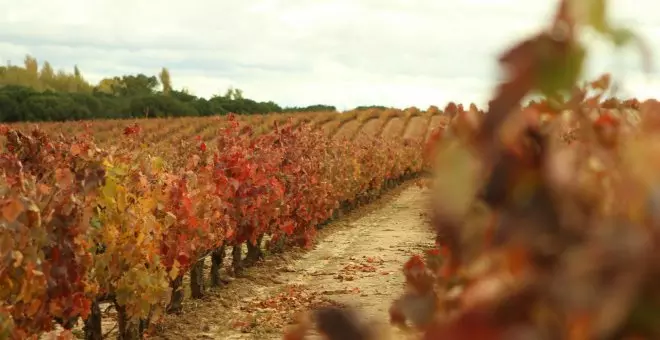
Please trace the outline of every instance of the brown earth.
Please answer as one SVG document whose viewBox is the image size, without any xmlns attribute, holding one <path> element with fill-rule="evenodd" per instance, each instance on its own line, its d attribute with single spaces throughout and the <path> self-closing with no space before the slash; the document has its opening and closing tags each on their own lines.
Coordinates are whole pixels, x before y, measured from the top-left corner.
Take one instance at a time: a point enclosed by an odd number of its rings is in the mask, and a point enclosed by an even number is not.
<svg viewBox="0 0 660 340">
<path fill-rule="evenodd" d="M 282 339 L 282 329 L 292 321 L 297 313 L 320 305 L 349 305 L 364 310 L 366 316 L 386 331 L 393 330 L 393 335 L 399 333 L 388 325 L 388 309 L 393 299 L 402 292 L 404 279 L 401 270 L 404 263 L 410 256 L 433 246 L 433 237 L 422 216 L 425 205 L 425 193 L 416 186 L 408 185 L 370 206 L 326 227 L 315 247 L 307 252 L 295 251 L 279 256 L 270 256 L 264 263 L 248 270 L 244 277 L 235 279 L 227 287 L 212 291 L 205 301 L 187 301 L 183 315 L 168 316 L 156 339 Z"/>
<path fill-rule="evenodd" d="M 339 127 L 341 123 L 339 120 L 333 120 L 322 124 L 321 128 L 323 131 L 325 136 L 330 136 L 334 135 L 334 134 Z"/>
<path fill-rule="evenodd" d="M 383 119 L 376 118 L 365 121 L 362 125 L 360 129 L 354 138 L 372 138 L 378 135 L 383 126 L 385 122 Z"/>
<path fill-rule="evenodd" d="M 404 119 L 397 117 L 392 117 L 386 124 L 383 129 L 381 136 L 387 138 L 389 138 L 397 136 L 401 136 L 404 128 L 405 128 L 405 123 Z"/>
<path fill-rule="evenodd" d="M 348 121 L 341 125 L 336 132 L 332 138 L 339 139 L 343 139 L 352 140 L 354 136 L 358 131 L 362 123 L 355 119 Z"/>
<path fill-rule="evenodd" d="M 430 123 L 430 117 L 422 116 L 417 116 L 411 118 L 406 127 L 403 136 L 405 138 L 423 138 L 425 135 Z"/>
</svg>

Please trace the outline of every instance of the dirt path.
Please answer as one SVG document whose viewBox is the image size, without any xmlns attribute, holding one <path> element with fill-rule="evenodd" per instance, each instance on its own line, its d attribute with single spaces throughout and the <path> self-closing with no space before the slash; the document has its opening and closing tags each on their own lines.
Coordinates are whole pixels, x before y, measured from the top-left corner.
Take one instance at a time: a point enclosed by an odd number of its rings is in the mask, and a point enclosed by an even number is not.
<svg viewBox="0 0 660 340">
<path fill-rule="evenodd" d="M 361 216 L 332 224 L 326 228 L 320 242 L 311 251 L 292 253 L 279 257 L 271 256 L 264 264 L 249 270 L 245 277 L 234 280 L 228 287 L 213 292 L 207 301 L 195 302 L 182 315 L 169 318 L 158 338 L 163 339 L 281 339 L 282 328 L 290 322 L 293 313 L 319 305 L 338 304 L 357 306 L 371 319 L 384 324 L 388 323 L 388 309 L 392 300 L 402 292 L 403 284 L 402 265 L 412 254 L 419 253 L 433 246 L 433 238 L 422 217 L 425 206 L 425 193 L 415 186 L 408 186 L 394 196 L 382 202 Z"/>
</svg>

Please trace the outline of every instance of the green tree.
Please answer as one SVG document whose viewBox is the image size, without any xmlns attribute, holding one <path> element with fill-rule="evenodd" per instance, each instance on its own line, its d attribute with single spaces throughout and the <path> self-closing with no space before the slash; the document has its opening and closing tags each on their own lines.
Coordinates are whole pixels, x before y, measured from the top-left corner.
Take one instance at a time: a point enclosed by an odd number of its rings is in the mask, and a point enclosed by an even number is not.
<svg viewBox="0 0 660 340">
<path fill-rule="evenodd" d="M 38 74 L 38 64 L 37 59 L 29 55 L 26 55 L 24 62 L 25 69 L 27 73 L 27 74 L 32 75 L 36 77 Z"/>
<path fill-rule="evenodd" d="M 111 78 L 105 78 L 100 81 L 94 89 L 95 92 L 103 93 L 111 95 L 119 96 L 124 91 L 125 85 L 122 80 L 118 77 Z"/>
<path fill-rule="evenodd" d="M 23 74 L 18 77 L 21 81 L 21 85 L 31 86 L 39 90 L 43 89 L 42 83 L 41 85 L 38 78 L 39 69 L 37 59 L 27 54 L 24 60 L 24 70 Z"/>
<path fill-rule="evenodd" d="M 135 75 L 126 75 L 121 77 L 121 80 L 124 85 L 121 90 L 123 96 L 141 96 L 153 94 L 155 93 L 155 91 L 159 84 L 158 79 L 154 76 L 147 76 L 143 74 L 139 74 Z"/>
<path fill-rule="evenodd" d="M 55 72 L 51 65 L 48 61 L 44 61 L 39 76 L 39 78 L 42 83 L 46 89 L 54 87 L 53 86 L 53 81 L 55 77 Z"/>
<path fill-rule="evenodd" d="M 235 89 L 234 91 L 234 95 L 233 99 L 238 100 L 242 100 L 243 98 L 243 91 L 240 89 Z"/>
<path fill-rule="evenodd" d="M 55 121 L 85 119 L 145 117 L 145 112 L 149 112 L 149 117 L 212 115 L 232 112 L 240 114 L 256 114 L 272 112 L 291 111 L 335 110 L 333 106 L 318 105 L 302 108 L 290 108 L 285 110 L 272 101 L 260 102 L 245 97 L 242 90 L 231 87 L 222 95 L 216 95 L 209 99 L 197 97 L 183 87 L 179 90 L 172 88 L 170 71 L 164 66 L 156 76 L 138 74 L 107 77 L 94 86 L 87 82 L 77 64 L 70 73 L 61 69 L 56 71 L 48 61 L 43 61 L 40 69 L 36 59 L 28 54 L 20 67 L 9 64 L 0 67 L 0 122 L 27 121 Z M 161 84 L 163 91 L 157 91 Z"/>
<path fill-rule="evenodd" d="M 171 93 L 172 89 L 171 79 L 170 74 L 167 68 L 163 67 L 160 73 L 159 74 L 159 78 L 162 85 L 163 90 L 163 94 L 168 95 Z"/>
</svg>

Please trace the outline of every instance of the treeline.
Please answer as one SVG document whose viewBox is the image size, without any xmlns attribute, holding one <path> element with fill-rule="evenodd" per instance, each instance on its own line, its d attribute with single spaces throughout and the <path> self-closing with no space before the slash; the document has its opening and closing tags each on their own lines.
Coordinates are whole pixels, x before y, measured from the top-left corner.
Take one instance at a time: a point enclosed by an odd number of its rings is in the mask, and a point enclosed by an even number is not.
<svg viewBox="0 0 660 340">
<path fill-rule="evenodd" d="M 282 107 L 272 101 L 260 102 L 245 97 L 240 89 L 229 88 L 224 94 L 214 96 L 208 99 L 196 96 L 183 89 L 174 89 L 170 72 L 164 67 L 159 74 L 150 76 L 143 74 L 117 76 L 103 79 L 97 84 L 87 82 L 79 69 L 76 65 L 72 73 L 61 70 L 57 71 L 46 61 L 40 65 L 34 57 L 27 55 L 22 66 L 10 65 L 0 66 L 0 122 L 33 121 L 58 121 L 92 119 L 112 119 L 148 117 L 197 116 L 222 115 L 227 113 L 248 114 L 279 112 L 299 112 L 336 111 L 335 106 L 321 105 L 314 105 L 306 107 Z"/>
</svg>

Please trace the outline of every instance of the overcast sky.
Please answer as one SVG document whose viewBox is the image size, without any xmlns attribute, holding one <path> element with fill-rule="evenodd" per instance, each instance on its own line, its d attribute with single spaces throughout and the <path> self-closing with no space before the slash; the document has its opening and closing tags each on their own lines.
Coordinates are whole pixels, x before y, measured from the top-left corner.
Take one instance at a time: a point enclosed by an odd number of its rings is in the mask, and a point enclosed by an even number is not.
<svg viewBox="0 0 660 340">
<path fill-rule="evenodd" d="M 19 64 L 28 52 L 40 60 L 48 60 L 56 68 L 71 69 L 76 63 L 87 79 L 96 82 L 103 77 L 140 72 L 154 76 L 162 66 L 169 67 L 175 88 L 186 87 L 196 95 L 207 96 L 224 92 L 230 85 L 242 89 L 246 97 L 261 100 L 272 100 L 284 105 L 332 104 L 342 109 L 358 105 L 380 104 L 400 107 L 437 105 L 442 107 L 449 101 L 485 103 L 498 72 L 494 57 L 512 43 L 546 24 L 556 2 L 551 0 L 212 0 L 165 1 L 148 0 L 0 0 L 0 59 Z M 660 64 L 648 83 L 642 76 L 639 60 L 633 52 L 630 57 L 617 57 L 604 45 L 597 48 L 601 56 L 589 60 L 589 72 L 593 74 L 612 69 L 625 75 L 626 92 L 642 97 L 660 97 Z M 613 0 L 613 17 L 623 23 L 633 24 L 656 53 L 660 53 L 660 2 L 656 0 Z"/>
</svg>

